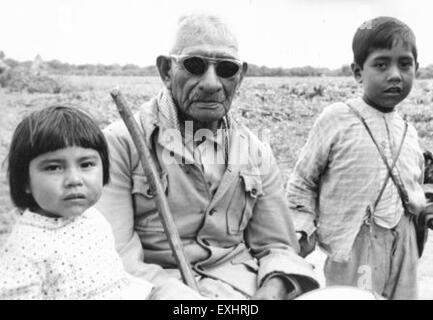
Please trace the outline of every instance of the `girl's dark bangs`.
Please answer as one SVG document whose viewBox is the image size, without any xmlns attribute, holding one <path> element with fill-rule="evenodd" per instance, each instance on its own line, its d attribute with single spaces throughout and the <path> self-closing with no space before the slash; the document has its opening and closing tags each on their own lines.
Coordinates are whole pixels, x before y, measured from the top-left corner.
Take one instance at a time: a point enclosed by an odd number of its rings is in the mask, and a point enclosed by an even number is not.
<svg viewBox="0 0 433 320">
<path fill-rule="evenodd" d="M 97 132 L 92 132 L 96 130 L 89 130 L 89 125 L 75 119 L 67 119 L 63 118 L 50 124 L 45 124 L 32 139 L 33 140 L 32 147 L 33 159 L 39 155 L 47 152 L 51 152 L 68 147 L 75 146 L 86 148 L 90 148 L 98 150 L 100 149 L 100 139 L 98 136 Z"/>
</svg>

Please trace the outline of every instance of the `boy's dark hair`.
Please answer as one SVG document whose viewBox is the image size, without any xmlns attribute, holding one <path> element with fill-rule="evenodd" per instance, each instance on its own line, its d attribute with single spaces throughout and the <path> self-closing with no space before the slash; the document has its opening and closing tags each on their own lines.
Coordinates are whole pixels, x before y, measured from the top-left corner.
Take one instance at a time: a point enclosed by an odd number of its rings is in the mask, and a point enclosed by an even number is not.
<svg viewBox="0 0 433 320">
<path fill-rule="evenodd" d="M 33 112 L 27 116 L 19 123 L 14 132 L 8 156 L 8 171 L 10 192 L 13 203 L 20 209 L 31 208 L 37 208 L 38 206 L 32 195 L 26 192 L 26 187 L 29 182 L 29 165 L 32 160 L 42 154 L 73 146 L 95 149 L 99 154 L 101 158 L 103 167 L 103 186 L 109 182 L 109 158 L 108 147 L 104 136 L 101 130 L 93 119 L 85 113 L 77 109 L 61 106 L 54 106 Z"/>
<path fill-rule="evenodd" d="M 395 18 L 391 17 L 378 17 L 371 20 L 364 22 L 357 30 L 354 36 L 352 44 L 352 48 L 354 56 L 354 62 L 362 68 L 369 54 L 378 49 L 391 49 L 393 45 L 395 45 L 396 41 L 401 41 L 410 48 L 416 61 L 417 61 L 417 52 L 416 41 L 414 33 L 406 24 Z"/>
</svg>

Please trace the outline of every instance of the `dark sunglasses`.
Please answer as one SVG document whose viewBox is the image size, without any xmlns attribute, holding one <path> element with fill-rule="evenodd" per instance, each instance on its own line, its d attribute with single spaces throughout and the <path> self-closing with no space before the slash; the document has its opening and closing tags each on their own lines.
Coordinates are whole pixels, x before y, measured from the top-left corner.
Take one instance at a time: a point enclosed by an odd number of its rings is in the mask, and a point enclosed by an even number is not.
<svg viewBox="0 0 433 320">
<path fill-rule="evenodd" d="M 191 74 L 196 76 L 200 76 L 204 74 L 207 70 L 210 63 L 215 65 L 215 71 L 218 76 L 225 79 L 233 77 L 239 73 L 241 69 L 242 63 L 241 61 L 233 59 L 221 58 L 212 58 L 195 55 L 170 55 L 171 58 L 175 60 L 178 64 L 182 65 L 185 70 Z"/>
</svg>

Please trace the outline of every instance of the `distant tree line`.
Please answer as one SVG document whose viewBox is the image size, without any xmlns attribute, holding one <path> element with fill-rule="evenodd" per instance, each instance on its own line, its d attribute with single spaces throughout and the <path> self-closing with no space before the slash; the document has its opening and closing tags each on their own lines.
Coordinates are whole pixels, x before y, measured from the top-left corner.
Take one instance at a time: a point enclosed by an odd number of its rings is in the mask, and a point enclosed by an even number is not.
<svg viewBox="0 0 433 320">
<path fill-rule="evenodd" d="M 250 63 L 247 75 L 261 77 L 265 76 L 272 77 L 307 77 L 330 76 L 351 76 L 352 74 L 350 66 L 345 65 L 340 68 L 333 70 L 326 68 L 318 68 L 310 66 L 297 67 L 289 68 L 272 68 L 264 66 L 258 66 Z"/>
<path fill-rule="evenodd" d="M 147 66 L 143 67 L 133 64 L 124 64 L 126 65 L 114 64 L 107 65 L 103 64 L 78 64 L 78 65 L 62 62 L 58 60 L 43 61 L 43 69 L 51 74 L 60 75 L 75 75 L 98 76 L 158 76 L 158 72 L 155 66 Z M 272 68 L 264 66 L 258 66 L 254 64 L 249 64 L 247 76 L 256 77 L 307 77 L 330 76 L 351 76 L 352 74 L 350 66 L 346 64 L 341 67 L 336 69 L 320 68 L 308 66 L 289 68 Z M 20 62 L 11 58 L 7 58 L 2 50 L 0 52 L 0 59 L 10 67 L 30 68 L 33 62 L 29 61 Z M 433 78 L 433 65 L 429 65 L 419 69 L 417 76 L 422 79 Z"/>
<path fill-rule="evenodd" d="M 44 67 L 49 73 L 60 75 L 74 75 L 97 76 L 157 76 L 158 72 L 155 66 L 149 66 L 143 67 L 133 64 L 128 64 L 124 65 L 114 64 L 107 65 L 101 64 L 80 64 L 76 65 L 62 62 L 57 60 L 44 61 Z"/>
<path fill-rule="evenodd" d="M 331 76 L 343 77 L 352 76 L 352 73 L 350 65 L 344 65 L 340 68 L 332 70 L 328 68 L 317 68 L 310 66 L 299 67 L 289 68 L 271 68 L 264 66 L 260 67 L 250 63 L 247 75 L 260 77 L 264 76 L 275 77 L 306 77 Z M 417 73 L 417 78 L 422 79 L 428 79 L 433 78 L 433 64 L 420 68 Z"/>
</svg>

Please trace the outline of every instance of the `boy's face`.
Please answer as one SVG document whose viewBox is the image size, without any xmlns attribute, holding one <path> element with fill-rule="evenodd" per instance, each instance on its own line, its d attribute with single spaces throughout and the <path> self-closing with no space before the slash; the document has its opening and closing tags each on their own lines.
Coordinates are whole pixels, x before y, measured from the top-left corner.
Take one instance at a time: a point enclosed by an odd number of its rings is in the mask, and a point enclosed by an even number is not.
<svg viewBox="0 0 433 320">
<path fill-rule="evenodd" d="M 55 217 L 71 217 L 79 215 L 96 203 L 100 196 L 103 188 L 103 175 L 102 162 L 99 153 L 93 149 L 78 147 L 74 146 L 42 154 L 31 161 L 29 165 L 29 183 L 25 191 L 31 193 L 39 207 L 38 213 L 46 216 Z"/>
<path fill-rule="evenodd" d="M 364 100 L 371 105 L 388 109 L 392 109 L 407 97 L 411 90 L 413 82 L 418 65 L 414 58 L 411 48 L 398 40 L 391 49 L 377 49 L 370 53 L 361 69 L 357 64 L 352 64 L 352 68 L 355 78 L 358 82 L 363 84 L 364 90 Z"/>
</svg>

